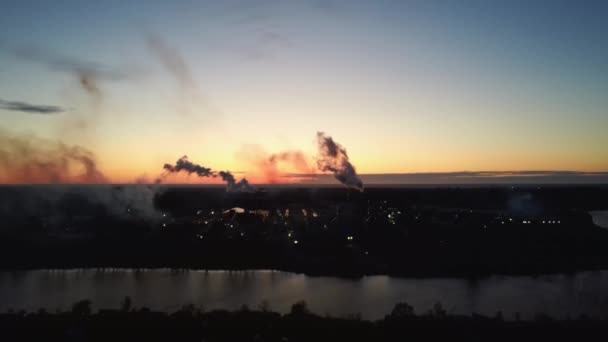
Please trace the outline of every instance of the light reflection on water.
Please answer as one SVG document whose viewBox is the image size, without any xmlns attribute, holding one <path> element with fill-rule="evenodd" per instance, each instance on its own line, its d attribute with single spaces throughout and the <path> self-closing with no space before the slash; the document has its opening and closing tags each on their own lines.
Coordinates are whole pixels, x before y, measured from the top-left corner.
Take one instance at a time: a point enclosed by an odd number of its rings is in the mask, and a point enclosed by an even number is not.
<svg viewBox="0 0 608 342">
<path fill-rule="evenodd" d="M 593 222 L 598 226 L 605 228 L 608 228 L 608 211 L 592 211 L 588 213 L 590 213 L 592 217 Z"/>
<path fill-rule="evenodd" d="M 583 314 L 608 318 L 608 271 L 584 272 L 571 275 L 555 275 L 536 277 L 497 276 L 479 279 L 447 278 L 414 279 L 372 276 L 355 280 L 327 277 L 310 277 L 300 274 L 272 271 L 179 271 L 166 269 L 154 270 L 106 270 L 47 270 L 16 272 L 0 272 L 0 313 L 12 309 L 37 310 L 42 307 L 50 311 L 70 309 L 72 303 L 82 299 L 92 299 L 95 308 L 118 308 L 124 296 L 130 296 L 136 306 L 146 306 L 155 310 L 174 311 L 186 304 L 202 305 L 206 309 L 239 309 L 244 303 L 254 309 L 263 301 L 267 301 L 273 311 L 287 312 L 295 301 L 304 300 L 315 313 L 341 316 L 360 312 L 365 319 L 380 319 L 391 310 L 395 303 L 405 301 L 411 304 L 418 313 L 423 313 L 439 301 L 450 314 L 468 314 L 475 312 L 493 316 L 499 310 L 509 319 L 518 311 L 525 318 L 530 318 L 540 311 L 556 317 L 574 317 Z"/>
</svg>

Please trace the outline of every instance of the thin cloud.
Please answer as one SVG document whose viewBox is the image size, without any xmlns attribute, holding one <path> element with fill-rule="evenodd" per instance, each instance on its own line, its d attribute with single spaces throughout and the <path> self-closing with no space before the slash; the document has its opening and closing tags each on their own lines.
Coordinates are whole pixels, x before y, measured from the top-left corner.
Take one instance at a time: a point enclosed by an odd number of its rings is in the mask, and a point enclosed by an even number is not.
<svg viewBox="0 0 608 342">
<path fill-rule="evenodd" d="M 41 105 L 33 104 L 17 101 L 5 101 L 0 98 L 0 108 L 5 110 L 14 111 L 32 114 L 55 114 L 62 113 L 66 111 L 66 109 L 58 106 L 46 105 Z"/>
<path fill-rule="evenodd" d="M 595 172 L 573 171 L 566 170 L 562 171 L 525 170 L 523 171 L 478 171 L 411 173 L 377 174 L 359 174 L 360 178 L 367 184 L 380 185 L 469 185 L 502 184 L 528 184 L 532 185 L 539 184 L 608 184 L 608 172 Z M 281 176 L 303 184 L 324 184 L 333 183 L 331 175 L 323 174 L 314 175 L 306 174 L 282 174 Z"/>
<path fill-rule="evenodd" d="M 90 95 L 99 99 L 103 96 L 99 83 L 103 81 L 121 81 L 134 78 L 137 74 L 133 68 L 126 68 L 110 67 L 94 62 L 82 60 L 46 49 L 35 47 L 28 47 L 14 50 L 13 52 L 14 56 L 22 60 L 41 65 L 51 70 L 70 74 L 74 76 L 84 91 Z"/>
<path fill-rule="evenodd" d="M 147 38 L 147 45 L 151 52 L 156 56 L 163 66 L 176 80 L 181 87 L 186 90 L 197 90 L 198 86 L 194 78 L 189 65 L 177 49 L 171 46 L 159 35 L 150 34 Z"/>
</svg>

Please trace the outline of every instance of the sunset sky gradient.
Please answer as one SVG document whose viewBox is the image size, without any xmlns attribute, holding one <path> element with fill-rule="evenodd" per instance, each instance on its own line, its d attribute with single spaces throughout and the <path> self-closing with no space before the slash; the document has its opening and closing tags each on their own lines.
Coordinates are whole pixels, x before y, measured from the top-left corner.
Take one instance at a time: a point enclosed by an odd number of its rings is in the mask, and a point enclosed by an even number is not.
<svg viewBox="0 0 608 342">
<path fill-rule="evenodd" d="M 256 161 L 283 151 L 300 150 L 314 166 L 316 131 L 325 131 L 346 148 L 359 174 L 438 173 L 468 171 L 573 171 L 595 173 L 608 171 L 608 1 L 354 1 L 326 0 L 294 1 L 263 0 L 237 1 L 18 1 L 3 1 L 0 12 L 0 100 L 59 107 L 58 113 L 33 113 L 0 106 L 0 131 L 84 146 L 95 154 L 100 169 L 113 182 L 125 184 L 145 175 L 151 180 L 162 172 L 162 165 L 188 154 L 189 159 L 216 170 L 231 170 L 260 183 L 267 182 Z M 74 61 L 108 74 L 92 85 L 83 83 L 59 61 Z M 286 162 L 279 165 L 281 173 L 301 173 Z M 191 177 L 174 176 L 169 182 L 199 182 Z M 1 173 L 0 182 L 11 183 Z"/>
</svg>

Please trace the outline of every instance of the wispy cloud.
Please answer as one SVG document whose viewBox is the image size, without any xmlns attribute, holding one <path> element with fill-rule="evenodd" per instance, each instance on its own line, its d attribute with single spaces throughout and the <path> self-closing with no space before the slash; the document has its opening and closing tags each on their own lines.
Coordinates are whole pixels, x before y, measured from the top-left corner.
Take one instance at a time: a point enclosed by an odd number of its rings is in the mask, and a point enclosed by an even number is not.
<svg viewBox="0 0 608 342">
<path fill-rule="evenodd" d="M 121 81 L 134 78 L 139 74 L 134 68 L 118 67 L 112 67 L 89 61 L 79 59 L 74 57 L 61 54 L 54 51 L 38 47 L 26 47 L 13 50 L 13 54 L 22 60 L 42 65 L 51 70 L 70 74 L 75 76 L 83 90 L 93 97 L 102 98 L 102 92 L 99 85 L 100 81 Z"/>
<path fill-rule="evenodd" d="M 198 87 L 190 67 L 184 58 L 177 49 L 168 44 L 159 34 L 149 34 L 147 37 L 147 45 L 151 52 L 156 56 L 163 66 L 177 81 L 179 85 L 184 90 L 197 91 Z"/>
<path fill-rule="evenodd" d="M 17 101 L 5 101 L 0 98 L 0 108 L 5 110 L 14 111 L 33 114 L 56 114 L 61 113 L 66 111 L 66 109 L 58 106 L 46 105 L 41 105 L 33 104 Z"/>
<path fill-rule="evenodd" d="M 359 174 L 360 178 L 367 184 L 382 185 L 473 185 L 498 184 L 608 184 L 608 172 L 559 171 L 526 170 L 522 171 L 471 171 L 449 172 L 425 173 L 367 174 Z M 316 175 L 306 174 L 286 174 L 281 177 L 290 178 L 301 184 L 324 184 L 333 183 L 331 175 L 327 174 Z"/>
</svg>

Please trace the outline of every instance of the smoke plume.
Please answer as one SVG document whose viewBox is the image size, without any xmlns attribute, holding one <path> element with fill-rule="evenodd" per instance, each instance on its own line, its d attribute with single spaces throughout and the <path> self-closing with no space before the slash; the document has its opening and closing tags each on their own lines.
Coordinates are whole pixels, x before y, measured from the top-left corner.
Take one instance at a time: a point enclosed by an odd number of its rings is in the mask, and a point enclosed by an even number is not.
<svg viewBox="0 0 608 342">
<path fill-rule="evenodd" d="M 283 173 L 281 168 L 286 167 L 291 172 L 296 172 L 302 174 L 315 174 L 315 169 L 309 163 L 306 157 L 301 151 L 295 150 L 284 151 L 279 153 L 269 154 L 260 146 L 255 144 L 248 144 L 242 146 L 240 150 L 235 154 L 238 159 L 247 161 L 261 173 L 265 182 L 272 184 L 278 183 L 282 181 Z"/>
<path fill-rule="evenodd" d="M 169 174 L 184 171 L 190 175 L 194 173 L 199 177 L 220 177 L 226 184 L 226 190 L 229 192 L 250 192 L 254 190 L 250 185 L 248 181 L 244 178 L 237 182 L 234 176 L 228 171 L 222 171 L 216 172 L 210 169 L 189 161 L 187 156 L 184 156 L 177 160 L 175 164 L 164 164 L 162 168 L 166 171 L 156 180 L 156 183 L 161 183 Z"/>
<path fill-rule="evenodd" d="M 175 79 L 177 86 L 179 98 L 179 107 L 178 112 L 184 114 L 189 114 L 197 112 L 203 109 L 214 114 L 212 117 L 218 117 L 222 112 L 210 101 L 200 88 L 188 63 L 179 50 L 168 43 L 159 35 L 150 34 L 147 38 L 147 46 L 152 55 L 157 59 L 162 67 Z"/>
<path fill-rule="evenodd" d="M 17 49 L 14 53 L 15 56 L 21 59 L 42 65 L 53 71 L 64 72 L 73 75 L 83 90 L 95 99 L 100 100 L 103 95 L 99 83 L 103 81 L 120 81 L 134 77 L 134 73 L 121 68 L 111 68 L 92 62 L 79 60 L 75 58 L 58 54 L 52 51 L 39 48 L 30 48 Z"/>
<path fill-rule="evenodd" d="M 150 220 L 161 217 L 154 205 L 154 198 L 159 194 L 159 189 L 155 186 L 139 184 L 116 187 L 112 186 L 65 186 L 61 184 L 108 184 L 109 180 L 99 169 L 94 154 L 83 146 L 65 144 L 64 142 L 40 138 L 32 135 L 17 135 L 0 130 L 0 184 L 54 184 L 58 186 L 44 187 L 37 191 L 31 193 L 29 197 L 35 203 L 31 205 L 21 202 L 8 207 L 22 206 L 20 210 L 27 210 L 33 213 L 40 209 L 42 205 L 52 208 L 61 204 L 62 198 L 68 195 L 81 198 L 80 202 L 93 204 L 102 206 L 109 213 L 116 217 L 135 218 Z"/>
<path fill-rule="evenodd" d="M 171 173 L 178 173 L 181 171 L 185 171 L 189 174 L 195 173 L 198 177 L 209 177 L 214 176 L 214 172 L 210 169 L 197 164 L 195 164 L 189 161 L 187 156 L 184 156 L 176 161 L 175 165 L 167 164 L 169 163 L 164 164 L 163 168 L 167 171 Z"/>
<path fill-rule="evenodd" d="M 182 90 L 197 90 L 197 85 L 191 71 L 185 60 L 179 52 L 174 48 L 167 44 L 165 40 L 160 35 L 149 35 L 147 39 L 147 44 L 152 53 L 157 57 L 165 69 L 175 78 Z"/>
<path fill-rule="evenodd" d="M 322 132 L 317 132 L 318 154 L 319 152 L 317 163 L 319 170 L 324 171 L 331 171 L 336 179 L 346 186 L 354 188 L 363 191 L 363 185 L 362 181 L 358 176 L 354 167 L 350 162 L 345 148 L 337 143 L 329 136 Z"/>
<path fill-rule="evenodd" d="M 34 216 L 39 218 L 51 216 L 56 217 L 67 215 L 71 213 L 78 215 L 101 217 L 108 215 L 113 218 L 125 220 L 148 221 L 152 222 L 162 218 L 162 213 L 155 208 L 155 199 L 161 193 L 157 187 L 148 185 L 127 185 L 123 186 L 101 185 L 40 185 L 42 186 L 8 187 L 0 193 L 0 214 L 3 218 L 10 217 L 20 217 L 25 218 Z M 4 229 L 10 227 L 0 227 L 0 231 Z"/>
<path fill-rule="evenodd" d="M 267 181 L 270 183 L 276 183 L 280 182 L 281 172 L 279 168 L 279 164 L 286 164 L 294 169 L 297 173 L 304 174 L 314 174 L 315 170 L 309 164 L 304 154 L 300 151 L 283 151 L 283 152 L 271 154 L 271 155 L 259 160 L 257 163 L 263 172 Z"/>
<path fill-rule="evenodd" d="M 227 191 L 232 192 L 232 191 L 237 192 L 251 192 L 255 190 L 251 187 L 248 181 L 244 177 L 238 182 L 236 182 L 234 176 L 228 171 L 221 171 L 217 174 L 227 183 Z"/>
<path fill-rule="evenodd" d="M 91 183 L 98 184 L 107 182 L 106 178 L 98 168 L 93 153 L 79 145 L 68 145 L 58 141 L 51 141 L 33 136 L 16 136 L 0 130 L 0 183 L 7 183 Z"/>
<path fill-rule="evenodd" d="M 270 163 L 275 165 L 279 162 L 287 162 L 291 164 L 298 172 L 305 173 L 314 173 L 315 170 L 310 166 L 304 154 L 300 151 L 283 151 L 285 152 L 276 153 L 271 155 L 268 160 Z"/>
</svg>

